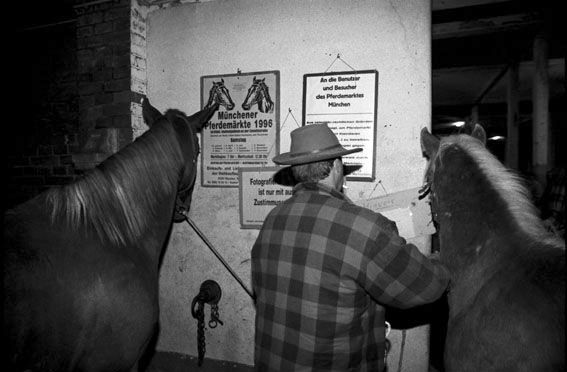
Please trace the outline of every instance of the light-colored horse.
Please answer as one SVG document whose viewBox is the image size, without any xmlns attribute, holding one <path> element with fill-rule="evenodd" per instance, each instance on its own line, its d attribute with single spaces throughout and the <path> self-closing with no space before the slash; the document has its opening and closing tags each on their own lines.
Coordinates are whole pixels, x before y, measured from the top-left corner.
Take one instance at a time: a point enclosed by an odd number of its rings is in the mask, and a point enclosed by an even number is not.
<svg viewBox="0 0 567 372">
<path fill-rule="evenodd" d="M 444 353 L 445 367 L 448 372 L 489 371 L 539 372 L 565 371 L 565 243 L 546 231 L 523 183 L 513 172 L 503 166 L 485 147 L 486 135 L 482 127 L 477 125 L 471 136 L 463 134 L 445 137 L 439 140 L 424 128 L 421 134 L 422 147 L 429 160 L 426 181 L 430 191 L 433 216 L 439 228 L 440 259 L 451 270 L 451 283 L 448 297 L 449 315 Z"/>
</svg>

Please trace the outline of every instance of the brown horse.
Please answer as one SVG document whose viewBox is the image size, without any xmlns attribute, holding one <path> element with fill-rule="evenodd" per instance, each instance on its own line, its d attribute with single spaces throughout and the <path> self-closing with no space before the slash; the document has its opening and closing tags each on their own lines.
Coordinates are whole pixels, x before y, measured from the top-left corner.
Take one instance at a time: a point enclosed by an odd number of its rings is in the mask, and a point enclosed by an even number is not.
<svg viewBox="0 0 567 372">
<path fill-rule="evenodd" d="M 4 294 L 3 365 L 10 371 L 123 371 L 136 370 L 138 361 L 156 330 L 158 319 L 158 270 L 160 256 L 170 234 L 176 203 L 183 202 L 187 209 L 195 181 L 197 159 L 199 152 L 197 133 L 217 109 L 218 104 L 188 117 L 178 110 L 168 110 L 163 116 L 144 99 L 144 116 L 151 129 L 75 182 L 60 188 L 51 189 L 5 213 L 4 246 Z"/>
<path fill-rule="evenodd" d="M 438 223 L 441 259 L 449 268 L 452 275 L 449 296 L 449 314 L 444 357 L 446 371 L 550 371 L 565 371 L 565 242 L 550 235 L 543 226 L 521 180 L 499 162 L 485 147 L 486 135 L 482 127 L 477 125 L 471 136 L 462 134 L 438 139 L 423 128 L 421 135 L 422 148 L 429 160 L 425 183 L 429 188 L 434 219 Z"/>
</svg>

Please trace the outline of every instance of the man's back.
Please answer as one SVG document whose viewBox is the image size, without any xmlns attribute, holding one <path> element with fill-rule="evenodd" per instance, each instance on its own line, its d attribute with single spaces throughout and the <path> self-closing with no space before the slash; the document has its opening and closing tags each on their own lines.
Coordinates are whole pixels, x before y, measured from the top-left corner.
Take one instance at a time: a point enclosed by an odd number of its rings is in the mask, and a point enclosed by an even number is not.
<svg viewBox="0 0 567 372">
<path fill-rule="evenodd" d="M 310 188 L 308 185 L 294 193 L 294 197 L 274 209 L 267 218 L 252 252 L 254 286 L 257 290 L 257 313 L 262 315 L 257 317 L 256 367 L 260 370 L 346 370 L 353 368 L 364 370 L 379 370 L 383 369 L 383 338 L 384 332 L 383 309 L 375 305 L 357 283 L 361 278 L 365 265 L 362 251 L 369 243 L 368 234 L 374 238 L 378 230 L 377 215 L 370 213 L 346 200 L 342 194 L 319 186 Z M 380 323 L 375 324 L 375 319 L 382 319 Z"/>
</svg>

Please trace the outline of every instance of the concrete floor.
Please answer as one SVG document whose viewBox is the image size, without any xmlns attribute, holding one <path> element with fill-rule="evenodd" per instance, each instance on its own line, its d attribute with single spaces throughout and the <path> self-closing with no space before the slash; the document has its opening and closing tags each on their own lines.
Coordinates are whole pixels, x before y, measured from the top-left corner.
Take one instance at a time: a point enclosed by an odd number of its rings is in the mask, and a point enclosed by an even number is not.
<svg viewBox="0 0 567 372">
<path fill-rule="evenodd" d="M 201 366 L 198 365 L 198 358 L 182 354 L 170 352 L 157 352 L 152 357 L 147 367 L 143 372 L 252 372 L 254 367 L 231 362 L 219 361 L 205 358 Z"/>
<path fill-rule="evenodd" d="M 143 372 L 253 372 L 253 367 L 236 363 L 213 360 L 205 358 L 201 366 L 198 366 L 198 360 L 196 357 L 170 352 L 157 352 L 152 358 L 148 366 Z M 430 365 L 429 372 L 443 372 Z"/>
</svg>

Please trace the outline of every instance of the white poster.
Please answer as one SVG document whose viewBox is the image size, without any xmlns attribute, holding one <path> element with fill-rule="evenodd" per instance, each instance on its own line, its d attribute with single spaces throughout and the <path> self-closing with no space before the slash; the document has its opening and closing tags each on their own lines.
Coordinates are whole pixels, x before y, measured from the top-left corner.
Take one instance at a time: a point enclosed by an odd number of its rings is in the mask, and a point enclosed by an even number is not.
<svg viewBox="0 0 567 372">
<path fill-rule="evenodd" d="M 292 196 L 292 187 L 284 186 L 277 184 L 274 180 L 274 176 L 279 167 L 267 167 L 263 168 L 240 168 L 239 172 L 240 186 L 240 222 L 242 228 L 261 228 L 264 220 L 268 213 L 277 205 L 288 199 Z"/>
<path fill-rule="evenodd" d="M 327 123 L 329 127 L 337 136 L 341 144 L 346 148 L 363 148 L 363 151 L 345 156 L 342 160 L 347 164 L 362 164 L 361 168 L 347 177 L 348 180 L 363 181 L 374 181 L 377 105 L 378 72 L 374 70 L 339 72 L 304 75 L 303 114 L 303 125 L 322 123 Z"/>
<path fill-rule="evenodd" d="M 420 188 L 414 188 L 387 195 L 370 199 L 356 201 L 357 204 L 382 214 L 389 219 L 395 222 L 400 236 L 408 239 L 424 235 L 433 235 L 436 231 L 432 217 L 429 196 L 422 197 L 420 194 Z"/>
<path fill-rule="evenodd" d="M 241 167 L 260 167 L 273 165 L 271 158 L 279 153 L 279 71 L 261 72 L 205 76 L 201 77 L 201 107 L 207 107 L 216 103 L 220 105 L 218 110 L 204 127 L 201 134 L 201 173 L 202 187 L 239 187 L 238 172 Z"/>
</svg>

